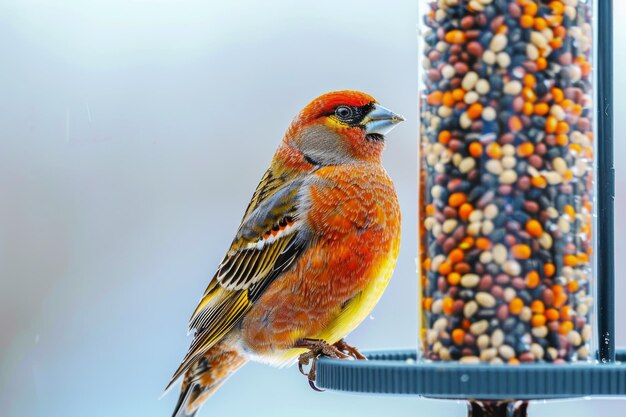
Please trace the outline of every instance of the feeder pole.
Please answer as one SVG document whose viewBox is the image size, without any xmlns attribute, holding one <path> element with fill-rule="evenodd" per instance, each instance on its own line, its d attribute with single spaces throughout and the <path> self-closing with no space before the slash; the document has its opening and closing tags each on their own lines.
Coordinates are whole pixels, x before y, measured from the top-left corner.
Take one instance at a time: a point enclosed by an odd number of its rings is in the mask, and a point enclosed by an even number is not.
<svg viewBox="0 0 626 417">
<path fill-rule="evenodd" d="M 615 305 L 614 296 L 615 292 L 614 243 L 614 197 L 615 199 L 613 140 L 613 27 L 612 0 L 598 0 L 597 27 L 598 31 L 597 48 L 598 53 L 596 66 L 598 91 L 596 110 L 598 133 L 597 144 L 598 160 L 598 192 L 597 203 L 598 207 L 597 238 L 597 271 L 596 275 L 597 283 L 597 297 L 598 355 L 601 363 L 610 363 L 615 361 L 615 334 L 614 317 Z"/>
</svg>

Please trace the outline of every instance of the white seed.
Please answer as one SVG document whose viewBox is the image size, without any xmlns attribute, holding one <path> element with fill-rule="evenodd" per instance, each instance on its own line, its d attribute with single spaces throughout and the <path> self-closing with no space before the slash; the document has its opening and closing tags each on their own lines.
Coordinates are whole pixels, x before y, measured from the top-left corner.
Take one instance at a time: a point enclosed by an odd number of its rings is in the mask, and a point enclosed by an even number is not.
<svg viewBox="0 0 626 417">
<path fill-rule="evenodd" d="M 562 215 L 564 216 L 561 216 L 558 222 L 558 227 L 560 231 L 564 234 L 566 234 L 570 232 L 570 227 L 571 229 L 569 218 L 567 215 Z"/>
<path fill-rule="evenodd" d="M 476 83 L 475 88 L 476 92 L 481 95 L 485 95 L 489 93 L 490 89 L 490 83 L 485 79 L 481 79 Z"/>
<path fill-rule="evenodd" d="M 499 180 L 501 184 L 512 184 L 516 182 L 517 180 L 517 172 L 511 169 L 507 169 L 509 170 L 505 170 L 499 177 Z"/>
<path fill-rule="evenodd" d="M 446 79 L 450 79 L 453 78 L 456 72 L 453 66 L 451 65 L 445 65 L 441 70 L 441 72 L 442 76 Z"/>
<path fill-rule="evenodd" d="M 468 116 L 467 112 L 463 112 L 459 118 L 459 124 L 462 129 L 468 129 L 471 127 L 472 123 L 472 119 Z"/>
<path fill-rule="evenodd" d="M 443 105 L 438 108 L 437 113 L 441 118 L 446 118 L 450 117 L 453 113 L 453 109 L 447 106 Z"/>
<path fill-rule="evenodd" d="M 542 359 L 544 355 L 544 351 L 543 347 L 539 344 L 537 343 L 533 343 L 530 348 L 530 352 L 532 353 L 534 357 L 538 359 Z"/>
<path fill-rule="evenodd" d="M 523 307 L 519 315 L 520 320 L 526 322 L 530 321 L 530 320 L 532 317 L 532 310 L 530 309 L 531 308 L 526 306 L 524 307 Z"/>
<path fill-rule="evenodd" d="M 476 163 L 475 159 L 471 157 L 465 157 L 461 162 L 458 167 L 459 171 L 464 174 L 469 172 L 470 171 L 475 167 Z"/>
<path fill-rule="evenodd" d="M 488 65 L 493 65 L 496 63 L 496 59 L 497 59 L 496 55 L 493 51 L 489 50 L 487 50 L 483 53 L 482 60 Z"/>
<path fill-rule="evenodd" d="M 505 263 L 507 258 L 507 254 L 508 254 L 506 247 L 502 244 L 496 244 L 493 248 L 492 250 L 494 262 L 501 265 Z"/>
<path fill-rule="evenodd" d="M 439 331 L 443 331 L 446 329 L 448 321 L 445 317 L 441 317 L 434 322 L 432 326 L 433 330 Z"/>
<path fill-rule="evenodd" d="M 577 331 L 573 330 L 567 334 L 568 341 L 575 347 L 578 347 L 582 342 L 582 337 Z"/>
<path fill-rule="evenodd" d="M 546 179 L 547 183 L 551 185 L 557 185 L 562 183 L 563 179 L 563 178 L 558 172 L 552 171 L 545 171 L 543 174 Z"/>
<path fill-rule="evenodd" d="M 430 231 L 436 221 L 433 216 L 430 217 L 427 217 L 424 221 L 424 225 L 425 229 Z"/>
<path fill-rule="evenodd" d="M 459 153 L 454 153 L 452 156 L 452 161 L 454 165 L 458 167 L 458 166 L 461 162 L 463 160 L 463 156 Z"/>
<path fill-rule="evenodd" d="M 441 314 L 443 311 L 443 299 L 437 299 L 432 303 L 431 308 L 432 313 L 437 314 Z"/>
<path fill-rule="evenodd" d="M 463 287 L 469 288 L 476 287 L 480 281 L 480 277 L 478 275 L 469 273 L 464 275 L 463 275 L 460 282 Z"/>
<path fill-rule="evenodd" d="M 479 261 L 483 264 L 487 264 L 492 262 L 493 260 L 493 256 L 491 252 L 489 251 L 482 251 L 479 257 Z"/>
<path fill-rule="evenodd" d="M 486 107 L 483 109 L 482 116 L 483 120 L 488 121 L 492 121 L 496 119 L 497 115 L 496 110 L 492 107 Z"/>
<path fill-rule="evenodd" d="M 513 156 L 516 154 L 516 150 L 514 146 L 511 144 L 507 144 L 502 147 L 502 152 L 504 156 Z"/>
<path fill-rule="evenodd" d="M 503 34 L 497 34 L 492 38 L 489 49 L 495 52 L 499 52 L 505 49 L 507 45 L 508 41 L 507 36 Z"/>
<path fill-rule="evenodd" d="M 472 90 L 476 84 L 479 78 L 478 74 L 473 71 L 469 71 L 464 77 L 462 81 L 462 88 L 466 91 L 468 92 Z"/>
<path fill-rule="evenodd" d="M 499 213 L 499 210 L 497 205 L 492 203 L 492 204 L 487 205 L 484 210 L 484 217 L 487 219 L 491 220 L 497 217 Z"/>
<path fill-rule="evenodd" d="M 497 58 L 496 58 L 498 65 L 502 68 L 508 68 L 511 64 L 511 59 L 508 53 L 504 52 L 502 52 L 497 54 Z"/>
<path fill-rule="evenodd" d="M 574 172 L 577 177 L 581 177 L 591 169 L 590 165 L 589 165 L 588 161 L 582 158 L 580 158 L 576 161 L 576 165 L 574 170 Z"/>
<path fill-rule="evenodd" d="M 513 156 L 504 156 L 502 159 L 502 164 L 505 169 L 511 169 L 515 167 L 516 165 L 517 159 Z"/>
<path fill-rule="evenodd" d="M 538 241 L 542 248 L 546 249 L 550 249 L 551 248 L 553 244 L 553 240 L 552 236 L 548 233 L 547 232 L 543 232 L 539 238 Z"/>
<path fill-rule="evenodd" d="M 533 327 L 533 329 L 531 331 L 534 337 L 535 336 L 537 338 L 544 338 L 547 336 L 548 332 L 548 328 L 545 326 L 536 326 L 538 327 Z"/>
<path fill-rule="evenodd" d="M 434 185 L 431 190 L 431 195 L 433 198 L 434 199 L 438 199 L 441 197 L 443 190 L 444 190 L 442 186 L 438 185 Z"/>
<path fill-rule="evenodd" d="M 559 215 L 558 211 L 553 207 L 548 207 L 546 210 L 546 214 L 552 219 L 556 219 Z"/>
<path fill-rule="evenodd" d="M 478 304 L 474 301 L 470 301 L 465 304 L 463 311 L 465 317 L 469 319 L 470 318 L 477 312 L 479 308 Z"/>
<path fill-rule="evenodd" d="M 564 278 L 570 280 L 573 278 L 574 274 L 574 270 L 572 267 L 568 266 L 564 266 L 561 270 L 561 272 Z"/>
<path fill-rule="evenodd" d="M 547 47 L 548 46 L 548 42 L 546 38 L 541 32 L 533 31 L 530 36 L 530 40 L 537 48 L 542 49 Z"/>
<path fill-rule="evenodd" d="M 510 287 L 506 287 L 503 293 L 503 299 L 508 303 L 512 301 L 517 295 L 516 290 Z"/>
<path fill-rule="evenodd" d="M 439 332 L 431 329 L 430 328 L 427 332 L 426 336 L 426 340 L 429 345 L 432 345 L 438 340 L 439 336 Z"/>
<path fill-rule="evenodd" d="M 470 91 L 464 95 L 464 102 L 467 104 L 472 104 L 478 101 L 480 97 L 478 93 L 474 91 Z"/>
<path fill-rule="evenodd" d="M 489 322 L 486 320 L 481 320 L 477 322 L 476 322 L 471 325 L 469 330 L 473 335 L 477 336 L 483 334 L 487 330 L 489 326 Z"/>
<path fill-rule="evenodd" d="M 487 171 L 494 175 L 499 175 L 503 172 L 503 168 L 502 163 L 500 160 L 496 159 L 490 159 L 486 162 L 485 167 Z M 483 115 L 484 117 L 484 113 L 483 111 Z"/>
<path fill-rule="evenodd" d="M 489 347 L 490 343 L 490 337 L 485 334 L 481 334 L 476 340 L 476 344 L 479 349 L 485 349 Z"/>
<path fill-rule="evenodd" d="M 589 355 L 590 352 L 588 346 L 584 345 L 577 350 L 577 352 L 578 358 L 582 360 L 586 359 L 590 356 Z"/>
<path fill-rule="evenodd" d="M 475 296 L 476 301 L 482 306 L 486 308 L 490 308 L 495 306 L 496 304 L 496 300 L 494 296 L 487 292 L 478 292 Z"/>
<path fill-rule="evenodd" d="M 440 223 L 435 223 L 432 228 L 432 231 L 431 231 L 434 238 L 438 238 L 441 234 L 442 233 L 441 228 L 442 228 Z"/>
<path fill-rule="evenodd" d="M 556 348 L 552 347 L 548 347 L 547 350 L 547 356 L 554 360 L 558 358 L 558 352 Z"/>
<path fill-rule="evenodd" d="M 432 259 L 431 264 L 431 270 L 433 271 L 437 271 L 439 267 L 446 259 L 447 258 L 443 255 L 437 255 Z M 437 222 L 434 226 L 440 226 Z"/>
<path fill-rule="evenodd" d="M 493 231 L 495 226 L 494 226 L 493 222 L 489 220 L 485 220 L 482 224 L 481 230 L 483 235 L 487 236 L 490 235 Z"/>
<path fill-rule="evenodd" d="M 445 361 L 449 361 L 451 358 L 451 356 L 449 352 L 449 349 L 443 346 L 439 352 L 439 356 L 441 360 Z"/>
<path fill-rule="evenodd" d="M 552 41 L 550 40 L 554 39 L 554 35 L 552 29 L 548 28 L 544 28 L 546 29 L 541 30 L 540 34 L 541 33 L 547 41 Z"/>
<path fill-rule="evenodd" d="M 580 80 L 582 77 L 582 71 L 579 65 L 571 65 L 569 68 L 569 75 L 572 81 L 572 82 L 576 82 Z"/>
<path fill-rule="evenodd" d="M 475 223 L 470 223 L 466 230 L 468 235 L 473 236 L 478 236 L 480 233 L 481 228 L 482 224 L 479 222 L 473 222 Z"/>
<path fill-rule="evenodd" d="M 482 350 L 480 354 L 480 360 L 484 362 L 488 362 L 495 358 L 498 352 L 496 348 L 490 348 L 488 349 Z"/>
<path fill-rule="evenodd" d="M 536 46 L 531 43 L 530 42 L 527 46 L 526 53 L 528 58 L 533 61 L 537 60 L 539 57 L 539 51 Z"/>
<path fill-rule="evenodd" d="M 485 10 L 483 4 L 477 0 L 471 0 L 468 5 L 469 5 L 470 8 L 478 12 Z"/>
<path fill-rule="evenodd" d="M 494 330 L 491 336 L 491 344 L 492 346 L 497 348 L 501 346 L 503 344 L 504 340 L 504 333 L 501 329 L 497 329 L 495 330 Z"/>
<path fill-rule="evenodd" d="M 519 263 L 517 261 L 513 260 L 508 260 L 503 264 L 502 268 L 504 272 L 513 277 L 518 277 L 521 272 L 521 267 Z"/>
<path fill-rule="evenodd" d="M 459 363 L 464 364 L 479 364 L 480 362 L 480 358 L 476 356 L 464 356 L 459 359 Z"/>
<path fill-rule="evenodd" d="M 565 119 L 566 118 L 566 114 L 565 110 L 559 105 L 556 104 L 552 105 L 550 110 L 550 114 L 557 118 L 557 120 L 561 121 Z"/>
<path fill-rule="evenodd" d="M 513 348 L 511 346 L 507 345 L 501 345 L 498 349 L 499 354 L 503 359 L 507 360 L 511 359 L 515 356 L 515 352 Z"/>
<path fill-rule="evenodd" d="M 512 95 L 518 95 L 522 90 L 522 83 L 516 80 L 514 80 L 506 83 L 503 90 L 505 94 Z"/>
<path fill-rule="evenodd" d="M 438 9 L 435 13 L 435 20 L 439 22 L 443 21 L 446 17 L 447 14 L 445 10 L 443 9 Z"/>
<path fill-rule="evenodd" d="M 455 219 L 448 219 L 446 220 L 445 220 L 442 226 L 442 231 L 446 234 L 451 234 L 456 228 L 459 222 Z"/>
<path fill-rule="evenodd" d="M 577 9 L 574 7 L 570 6 L 566 6 L 564 12 L 565 16 L 566 14 L 568 18 L 573 21 L 576 20 L 577 14 Z"/>
<path fill-rule="evenodd" d="M 469 220 L 472 223 L 476 222 L 480 222 L 483 218 L 483 211 L 479 209 L 475 209 L 470 213 Z"/>
</svg>

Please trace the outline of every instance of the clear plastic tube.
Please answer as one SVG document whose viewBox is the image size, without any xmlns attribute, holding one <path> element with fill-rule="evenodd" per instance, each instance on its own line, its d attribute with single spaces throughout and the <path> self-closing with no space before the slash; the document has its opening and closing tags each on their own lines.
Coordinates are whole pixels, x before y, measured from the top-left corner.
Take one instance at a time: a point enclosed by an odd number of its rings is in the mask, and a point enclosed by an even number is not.
<svg viewBox="0 0 626 417">
<path fill-rule="evenodd" d="M 458 360 L 471 363 L 565 362 L 590 359 L 592 332 L 590 317 L 593 306 L 593 208 L 594 138 L 593 5 L 591 0 L 423 0 L 420 4 L 420 172 L 419 235 L 421 280 L 420 285 L 422 322 L 421 343 L 423 357 L 432 360 Z"/>
</svg>

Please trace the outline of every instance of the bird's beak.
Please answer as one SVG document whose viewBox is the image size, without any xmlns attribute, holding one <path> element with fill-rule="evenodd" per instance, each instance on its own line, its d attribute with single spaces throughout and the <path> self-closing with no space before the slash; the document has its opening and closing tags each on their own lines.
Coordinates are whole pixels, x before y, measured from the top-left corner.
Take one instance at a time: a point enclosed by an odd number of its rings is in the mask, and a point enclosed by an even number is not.
<svg viewBox="0 0 626 417">
<path fill-rule="evenodd" d="M 366 116 L 361 123 L 365 128 L 366 134 L 379 134 L 384 135 L 388 133 L 399 123 L 405 120 L 402 116 L 396 114 L 384 107 L 375 103 L 373 108 Z"/>
</svg>

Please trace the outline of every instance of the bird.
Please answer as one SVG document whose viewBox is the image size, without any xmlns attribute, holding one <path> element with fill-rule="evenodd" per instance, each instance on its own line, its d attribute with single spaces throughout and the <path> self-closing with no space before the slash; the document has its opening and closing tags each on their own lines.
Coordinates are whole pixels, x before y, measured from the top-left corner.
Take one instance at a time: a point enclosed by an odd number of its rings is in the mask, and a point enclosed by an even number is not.
<svg viewBox="0 0 626 417">
<path fill-rule="evenodd" d="M 343 358 L 365 359 L 358 350 L 347 344 L 344 338 L 368 316 L 380 298 L 392 276 L 400 248 L 401 213 L 395 188 L 381 161 L 387 133 L 405 119 L 378 103 L 372 96 L 359 91 L 345 90 L 322 94 L 304 107 L 292 121 L 252 197 L 233 240 L 189 321 L 189 330 L 194 336 L 188 351 L 166 388 L 166 393 L 176 381 L 182 378 L 181 389 L 173 417 L 193 417 L 209 397 L 236 371 L 249 361 L 256 361 L 279 367 L 292 365 L 298 362 L 301 368 L 313 360 L 308 376 L 313 381 L 315 360 L 321 355 Z"/>
</svg>

